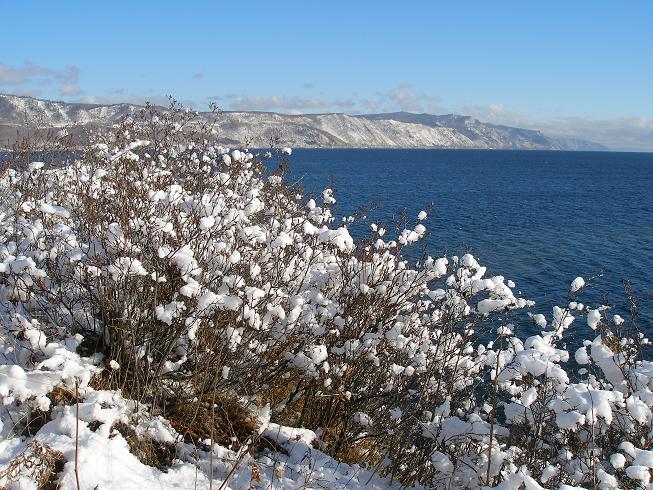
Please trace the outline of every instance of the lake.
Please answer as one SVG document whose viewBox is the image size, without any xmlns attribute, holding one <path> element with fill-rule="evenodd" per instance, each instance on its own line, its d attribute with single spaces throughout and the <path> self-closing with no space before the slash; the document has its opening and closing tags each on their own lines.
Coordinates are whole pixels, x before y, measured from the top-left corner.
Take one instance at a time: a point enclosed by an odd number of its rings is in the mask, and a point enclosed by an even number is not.
<svg viewBox="0 0 653 490">
<path fill-rule="evenodd" d="M 430 233 L 426 241 L 431 255 L 473 253 L 491 272 L 513 280 L 523 295 L 537 302 L 536 310 L 547 313 L 554 304 L 564 305 L 568 300 L 569 283 L 577 276 L 594 277 L 579 301 L 594 305 L 605 299 L 617 305 L 624 303 L 622 279 L 629 279 L 638 298 L 641 312 L 639 325 L 651 334 L 653 327 L 653 153 L 408 149 L 295 149 L 292 155 L 290 181 L 299 181 L 308 192 L 317 194 L 326 187 L 334 186 L 337 201 L 336 214 L 341 217 L 378 201 L 380 207 L 367 212 L 367 222 L 351 227 L 353 236 L 363 236 L 372 222 L 390 224 L 400 217 L 404 207 L 413 221 L 419 211 L 434 203 L 434 210 L 425 224 Z"/>
</svg>

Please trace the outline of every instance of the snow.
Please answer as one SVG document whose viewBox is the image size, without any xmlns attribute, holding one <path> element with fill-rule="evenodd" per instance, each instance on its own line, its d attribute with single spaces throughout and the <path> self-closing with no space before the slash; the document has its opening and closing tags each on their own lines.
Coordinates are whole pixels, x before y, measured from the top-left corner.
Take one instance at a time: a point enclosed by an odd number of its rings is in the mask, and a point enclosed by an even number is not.
<svg viewBox="0 0 653 490">
<path fill-rule="evenodd" d="M 626 405 L 629 412 L 634 419 L 641 424 L 645 424 L 647 420 L 651 419 L 651 411 L 648 405 L 638 398 L 632 395 L 626 399 Z"/>
<path fill-rule="evenodd" d="M 132 275 L 141 276 L 146 276 L 148 273 L 143 266 L 140 260 L 129 257 L 120 257 L 111 265 L 107 268 L 107 272 L 112 276 L 114 280 L 119 280 L 121 276 L 128 276 Z"/>
<path fill-rule="evenodd" d="M 199 226 L 201 230 L 208 230 L 214 226 L 215 224 L 215 217 L 213 216 L 209 216 L 205 217 L 201 217 Z"/>
<path fill-rule="evenodd" d="M 624 467 L 626 463 L 626 459 L 623 455 L 619 453 L 615 453 L 610 456 L 610 462 L 615 469 L 620 469 Z"/>
<path fill-rule="evenodd" d="M 185 307 L 183 303 L 179 302 L 173 302 L 163 305 L 158 305 L 155 309 L 155 314 L 157 319 L 168 325 L 171 325 L 173 320 Z"/>
<path fill-rule="evenodd" d="M 590 310 L 587 315 L 587 323 L 590 328 L 595 329 L 596 329 L 601 319 L 601 315 L 599 310 L 597 309 L 593 309 L 595 310 Z"/>
<path fill-rule="evenodd" d="M 585 286 L 585 281 L 582 277 L 578 277 L 573 280 L 571 284 L 570 291 L 573 293 L 577 292 Z"/>
<path fill-rule="evenodd" d="M 406 487 L 538 489 L 562 481 L 579 485 L 596 480 L 603 489 L 649 482 L 653 453 L 643 440 L 653 422 L 653 362 L 637 356 L 636 339 L 621 332 L 622 317 L 601 323 L 607 307 L 573 302 L 545 314 L 528 312 L 534 303 L 516 295 L 514 283 L 500 275 L 490 276 L 474 256 L 425 257 L 413 265 L 402 256 L 402 247 L 419 243 L 427 235 L 424 210 L 415 223 L 394 232 L 372 225 L 373 242 L 357 242 L 338 218 L 334 190 L 324 189 L 321 203 L 273 190 L 284 185 L 283 177 L 269 179 L 249 151 L 185 146 L 165 155 L 146 156 L 147 141 L 138 139 L 116 147 L 97 148 L 108 165 L 99 172 L 81 161 L 53 171 L 37 164 L 23 172 L 10 171 L 0 182 L 0 288 L 0 471 L 36 442 L 62 453 L 66 463 L 57 478 L 62 488 L 75 487 L 74 461 L 77 456 L 83 488 L 205 488 L 211 486 L 237 488 L 388 488 L 401 486 L 393 471 L 410 480 L 414 468 L 424 472 Z M 256 427 L 242 447 L 209 440 L 191 445 L 155 399 L 165 392 L 166 402 L 198 402 L 206 383 L 239 402 Z M 175 459 L 165 473 L 140 462 L 114 424 L 128 424 L 138 435 L 174 445 Z M 360 451 L 376 451 L 372 465 L 349 465 L 333 457 L 333 437 L 342 430 L 352 459 Z M 158 383 L 156 394 L 103 389 L 127 385 L 135 366 Z M 92 227 L 80 227 L 79 196 L 105 206 Z M 574 314 L 601 331 L 585 342 L 574 341 Z M 137 190 L 133 202 L 115 201 L 116 181 Z M 25 198 L 18 188 L 41 176 L 45 190 Z M 20 425 L 37 411 L 48 412 L 30 434 Z M 167 166 L 180 155 L 192 174 L 176 174 Z M 523 456 L 532 441 L 556 450 Z M 209 376 L 198 383 L 197 367 L 210 365 Z M 491 396 L 496 388 L 501 416 L 496 418 Z M 579 277 L 570 286 L 574 293 L 587 286 Z M 35 487 L 31 476 L 24 474 L 21 487 Z M 261 435 L 269 439 L 265 445 L 249 446 Z M 591 438 L 598 452 L 582 446 Z M 139 170 L 120 173 L 120 165 Z"/>
<path fill-rule="evenodd" d="M 358 424 L 365 427 L 372 427 L 373 423 L 372 420 L 368 414 L 361 412 L 358 412 L 354 413 L 353 418 L 354 423 Z"/>
<path fill-rule="evenodd" d="M 53 205 L 46 203 L 41 203 L 40 210 L 47 214 L 51 214 L 57 216 L 63 217 L 64 218 L 68 218 L 70 214 L 69 214 L 68 210 L 60 206 Z"/>
<path fill-rule="evenodd" d="M 545 328 L 547 326 L 547 322 L 546 317 L 542 314 L 534 314 L 536 315 L 532 315 L 533 320 L 537 326 L 541 328 Z"/>
<path fill-rule="evenodd" d="M 649 483 L 650 477 L 649 468 L 645 466 L 637 465 L 632 465 L 625 469 L 627 476 L 631 479 L 636 480 L 640 480 L 641 483 L 645 485 Z"/>
<path fill-rule="evenodd" d="M 524 392 L 521 396 L 521 403 L 524 407 L 528 407 L 534 403 L 538 396 L 538 395 L 537 391 L 535 387 L 532 387 Z"/>
<path fill-rule="evenodd" d="M 289 245 L 293 243 L 292 239 L 287 233 L 281 232 L 271 243 L 271 248 L 284 248 Z M 307 231 L 314 231 L 310 227 Z M 310 225 L 310 223 L 307 224 Z M 306 222 L 305 225 L 306 227 Z"/>
<path fill-rule="evenodd" d="M 440 120 L 437 127 L 389 118 L 383 119 L 372 119 L 362 116 L 342 114 L 296 115 L 243 111 L 222 113 L 216 124 L 216 132 L 228 140 L 243 141 L 252 140 L 252 147 L 263 148 L 269 147 L 269 134 L 282 134 L 286 145 L 298 147 L 329 147 L 340 146 L 363 147 L 416 147 L 483 148 L 560 149 L 553 140 L 542 143 L 542 136 L 533 131 L 525 138 L 526 131 L 522 130 L 516 135 L 512 129 L 495 127 L 475 120 L 464 121 L 464 132 L 458 126 L 460 119 L 456 118 L 453 123 L 447 118 Z M 44 101 L 9 95 L 0 95 L 0 101 L 4 104 L 2 116 L 6 124 L 19 126 L 24 123 L 24 114 L 36 111 L 46 127 L 52 128 L 91 124 L 108 127 L 117 122 L 127 113 L 138 113 L 141 107 L 127 104 L 108 105 L 87 108 L 55 101 Z M 206 121 L 214 119 L 214 115 L 207 113 L 200 115 Z M 221 154 L 227 150 L 222 148 Z"/>
<path fill-rule="evenodd" d="M 577 349 L 574 356 L 577 363 L 581 365 L 585 365 L 589 363 L 590 358 L 587 352 L 587 350 L 585 346 L 584 346 Z"/>
<path fill-rule="evenodd" d="M 126 489 L 143 488 L 175 489 L 180 488 L 209 488 L 209 455 L 202 450 L 200 460 L 193 459 L 194 450 L 192 446 L 182 442 L 182 438 L 161 418 L 148 416 L 141 410 L 135 410 L 136 405 L 124 399 L 117 392 L 91 391 L 79 405 L 79 444 L 75 443 L 77 420 L 74 407 L 59 409 L 54 419 L 39 430 L 35 437 L 44 445 L 63 454 L 67 461 L 59 480 L 60 488 L 76 488 L 74 458 L 78 460 L 79 478 L 82 488 Z M 266 410 L 260 410 L 258 415 L 261 434 L 288 450 L 288 455 L 266 452 L 255 462 L 252 457 L 215 445 L 213 460 L 213 485 L 216 489 L 224 482 L 229 489 L 247 488 L 252 482 L 258 488 L 288 488 L 299 483 L 306 488 L 318 488 L 331 487 L 368 489 L 399 488 L 388 480 L 384 480 L 368 471 L 341 463 L 312 448 L 311 443 L 316 439 L 315 434 L 310 431 L 289 428 L 267 422 Z M 134 419 L 135 412 L 141 418 L 139 423 L 133 422 L 140 435 L 176 445 L 177 458 L 166 473 L 141 463 L 131 451 L 123 436 L 111 428 L 116 421 L 127 422 Z M 14 455 L 18 454 L 25 446 L 6 439 L 0 442 L 0 464 L 6 463 Z M 253 479 L 252 466 L 256 463 L 259 468 L 258 483 Z M 100 424 L 99 429 L 91 430 L 91 423 Z M 28 480 L 19 488 L 30 488 Z"/>
</svg>

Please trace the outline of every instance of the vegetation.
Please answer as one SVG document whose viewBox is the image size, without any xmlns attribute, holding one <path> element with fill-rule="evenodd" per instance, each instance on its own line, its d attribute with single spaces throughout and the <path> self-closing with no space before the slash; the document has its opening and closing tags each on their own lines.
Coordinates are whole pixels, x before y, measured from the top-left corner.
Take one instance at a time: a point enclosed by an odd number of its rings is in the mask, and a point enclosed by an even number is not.
<svg viewBox="0 0 653 490">
<path fill-rule="evenodd" d="M 472 256 L 433 258 L 423 253 L 416 265 L 405 260 L 407 249 L 417 247 L 426 232 L 424 211 L 389 238 L 383 225 L 372 224 L 370 236 L 355 242 L 345 225 L 334 225 L 334 193 L 327 188 L 318 203 L 284 180 L 289 148 L 257 153 L 214 146 L 214 130 L 174 104 L 162 113 L 148 106 L 109 131 L 92 134 L 83 149 L 74 149 L 68 134 L 50 135 L 42 148 L 33 139 L 22 141 L 0 179 L 0 289 L 2 436 L 9 441 L 31 432 L 7 453 L 22 459 L 24 443 L 47 460 L 47 480 L 62 456 L 68 460 L 61 482 L 80 471 L 70 458 L 79 450 L 79 427 L 73 453 L 39 443 L 76 404 L 76 420 L 93 432 L 120 433 L 142 460 L 165 471 L 174 459 L 196 464 L 211 478 L 226 482 L 233 473 L 213 474 L 216 446 L 233 450 L 232 466 L 273 453 L 292 453 L 292 442 L 275 438 L 272 427 L 296 427 L 314 431 L 313 447 L 344 463 L 361 465 L 391 484 L 445 488 L 582 486 L 589 488 L 628 488 L 648 485 L 652 463 L 653 364 L 641 357 L 647 341 L 636 328 L 636 312 L 627 323 L 607 307 L 590 308 L 577 302 L 585 281 L 574 281 L 568 306 L 554 309 L 550 318 L 527 314 L 532 302 L 514 295 L 512 282 L 501 276 L 485 277 L 486 270 Z M 597 335 L 571 354 L 565 347 L 570 325 L 582 317 Z M 81 403 L 121 407 L 115 419 L 98 418 Z M 157 419 L 163 427 L 145 443 L 141 421 Z M 16 480 L 17 458 L 1 476 Z M 522 340 L 522 325 L 542 332 Z M 34 163 L 35 152 L 47 159 L 56 154 L 59 161 Z M 62 389 L 75 396 L 55 397 Z"/>
</svg>

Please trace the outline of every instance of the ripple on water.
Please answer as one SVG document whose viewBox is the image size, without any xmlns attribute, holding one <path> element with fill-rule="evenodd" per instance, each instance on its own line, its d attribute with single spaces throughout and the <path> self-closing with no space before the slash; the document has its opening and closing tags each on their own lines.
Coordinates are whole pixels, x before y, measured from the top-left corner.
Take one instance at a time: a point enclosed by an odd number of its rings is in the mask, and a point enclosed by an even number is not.
<svg viewBox="0 0 653 490">
<path fill-rule="evenodd" d="M 606 295 L 613 301 L 622 300 L 620 279 L 629 278 L 640 297 L 643 324 L 650 326 L 653 319 L 653 205 L 653 154 L 635 153 L 459 150 L 379 150 L 301 149 L 294 152 L 291 166 L 295 177 L 303 176 L 303 184 L 308 191 L 316 193 L 328 186 L 332 176 L 339 193 L 338 215 L 345 215 L 380 199 L 383 207 L 368 213 L 369 221 L 391 223 L 405 207 L 411 218 L 433 201 L 436 210 L 427 223 L 430 233 L 427 244 L 433 253 L 460 253 L 471 251 L 492 271 L 513 279 L 524 294 L 538 302 L 537 308 L 545 312 L 554 304 L 565 303 L 570 280 L 579 275 L 589 277 L 602 273 L 581 299 L 587 303 L 597 303 Z M 366 227 L 356 225 L 351 232 L 360 235 Z"/>
</svg>

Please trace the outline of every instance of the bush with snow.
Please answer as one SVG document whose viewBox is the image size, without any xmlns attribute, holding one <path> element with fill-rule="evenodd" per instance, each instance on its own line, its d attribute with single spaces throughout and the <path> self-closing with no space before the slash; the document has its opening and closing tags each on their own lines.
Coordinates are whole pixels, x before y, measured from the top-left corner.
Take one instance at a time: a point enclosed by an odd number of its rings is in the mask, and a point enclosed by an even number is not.
<svg viewBox="0 0 653 490">
<path fill-rule="evenodd" d="M 513 294 L 514 284 L 501 276 L 489 276 L 473 256 L 424 258 L 409 264 L 403 252 L 424 238 L 426 212 L 391 239 L 382 226 L 373 225 L 370 238 L 355 242 L 345 224 L 335 225 L 333 191 L 326 189 L 319 203 L 286 184 L 283 173 L 268 172 L 259 154 L 213 146 L 210 128 L 193 124 L 192 115 L 174 110 L 160 114 L 148 109 L 95 139 L 66 166 L 14 165 L 0 179 L 0 380 L 2 448 L 6 464 L 35 439 L 62 453 L 67 461 L 60 482 L 73 482 L 74 409 L 52 394 L 60 390 L 78 393 L 82 440 L 96 450 L 130 457 L 124 438 L 113 430 L 117 422 L 131 424 L 139 435 L 175 445 L 177 465 L 159 480 L 170 486 L 197 465 L 204 478 L 235 478 L 226 467 L 214 469 L 212 457 L 250 468 L 235 473 L 256 482 L 254 467 L 266 458 L 295 467 L 333 466 L 332 482 L 363 484 L 360 476 L 381 475 L 374 485 L 402 484 L 449 488 L 574 486 L 608 488 L 648 485 L 652 468 L 653 364 L 641 357 L 646 340 L 604 306 L 554 308 L 551 317 L 522 313 L 534 303 Z M 201 436 L 194 419 L 178 419 L 187 407 L 208 415 L 233 402 L 256 419 L 256 428 L 226 448 L 212 431 Z M 582 315 L 597 334 L 570 354 L 565 346 L 570 326 Z M 254 457 L 254 440 L 267 437 L 289 453 Z M 324 454 L 346 463 L 367 465 L 355 477 Z M 519 333 L 524 321 L 541 332 L 523 340 Z M 585 281 L 577 277 L 570 289 L 577 296 Z M 35 433 L 28 432 L 38 418 L 44 422 Z M 275 477 L 264 471 L 259 483 Z M 99 478 L 87 469 L 82 478 Z M 289 148 L 276 153 L 283 160 Z"/>
</svg>

